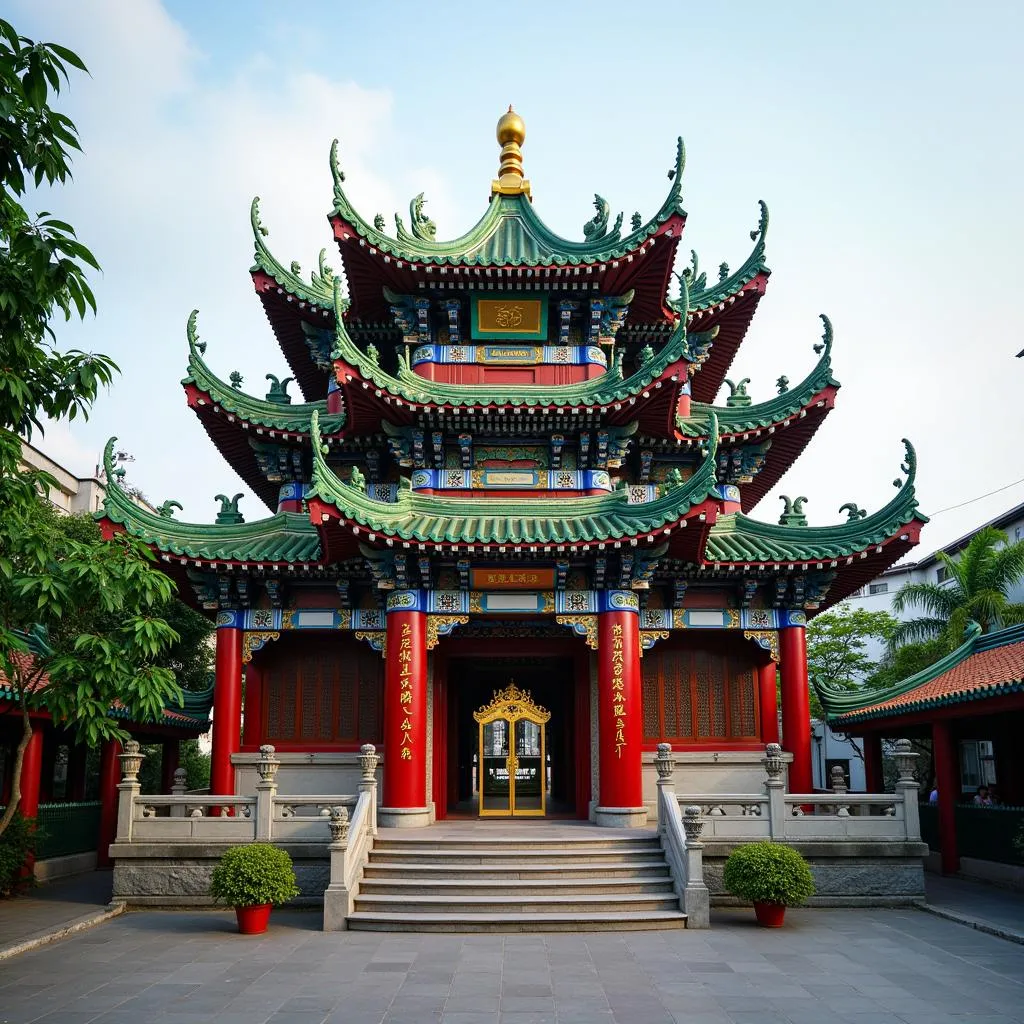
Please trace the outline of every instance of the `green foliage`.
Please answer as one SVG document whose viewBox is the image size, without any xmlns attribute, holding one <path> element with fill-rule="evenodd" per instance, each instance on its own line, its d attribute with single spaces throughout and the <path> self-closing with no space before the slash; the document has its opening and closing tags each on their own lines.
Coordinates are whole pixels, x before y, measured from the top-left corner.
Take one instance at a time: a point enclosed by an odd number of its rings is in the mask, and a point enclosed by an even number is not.
<svg viewBox="0 0 1024 1024">
<path fill-rule="evenodd" d="M 892 639 L 893 646 L 942 638 L 950 651 L 961 643 L 969 621 L 977 622 L 986 633 L 999 628 L 1024 622 L 1024 605 L 1010 603 L 1007 596 L 1012 587 L 1024 577 L 1024 541 L 1009 543 L 1006 533 L 993 527 L 985 527 L 974 535 L 956 558 L 940 551 L 936 556 L 946 570 L 947 578 L 943 584 L 922 582 L 905 584 L 895 595 L 893 607 L 898 614 L 909 608 L 918 608 L 925 614 L 900 624 Z"/>
<path fill-rule="evenodd" d="M 216 901 L 232 906 L 244 906 L 285 903 L 299 894 L 291 860 L 286 851 L 265 843 L 251 843 L 226 850 L 211 877 L 210 893 Z"/>
<path fill-rule="evenodd" d="M 944 635 L 939 638 L 890 649 L 882 658 L 876 670 L 865 683 L 868 687 L 874 689 L 886 689 L 904 680 L 928 667 L 950 652 L 954 647 Z"/>
<path fill-rule="evenodd" d="M 21 714 L 25 731 L 30 710 L 44 709 L 76 734 L 76 740 L 92 745 L 105 738 L 127 736 L 109 711 L 116 701 L 134 721 L 159 720 L 166 705 L 180 702 L 180 689 L 162 659 L 179 636 L 159 614 L 171 599 L 172 583 L 152 565 L 153 556 L 142 544 L 124 534 L 104 542 L 94 524 L 79 517 L 62 517 L 41 498 L 9 505 L 0 519 L 0 663 L 13 691 L 12 712 Z M 18 803 L 21 757 L 16 758 L 11 805 L 0 823 L 1 835 Z M 45 675 L 49 678 L 44 688 L 39 685 Z"/>
<path fill-rule="evenodd" d="M 50 95 L 57 96 L 68 79 L 68 67 L 87 70 L 78 56 L 64 47 L 20 37 L 10 24 L 0 19 L 0 335 L 5 353 L 0 368 L 0 466 L 9 471 L 17 469 L 18 435 L 40 425 L 40 414 L 54 418 L 86 415 L 101 386 L 109 384 L 118 367 L 107 357 L 78 351 L 61 352 L 53 346 L 49 321 L 58 310 L 68 319 L 95 309 L 95 300 L 86 278 L 88 268 L 99 269 L 93 254 L 76 239 L 73 226 L 44 212 L 32 217 L 19 202 L 28 188 L 64 183 L 70 176 L 70 153 L 80 149 L 74 122 L 49 106 Z"/>
<path fill-rule="evenodd" d="M 745 901 L 772 903 L 788 906 L 799 905 L 815 893 L 814 881 L 807 863 L 797 851 L 785 845 L 768 841 L 743 844 L 736 848 L 727 860 L 724 871 L 724 885 L 729 892 Z"/>
<path fill-rule="evenodd" d="M 840 604 L 836 608 L 815 617 L 807 627 L 807 654 L 809 673 L 831 688 L 855 691 L 865 687 L 874 687 L 871 678 L 876 665 L 867 654 L 867 640 L 874 638 L 888 645 L 899 624 L 894 617 L 883 611 L 874 612 L 861 608 L 854 609 L 848 604 Z M 812 687 L 810 695 L 811 712 L 814 717 L 823 718 L 824 713 L 816 692 Z"/>
<path fill-rule="evenodd" d="M 1013 840 L 1013 846 L 1019 860 L 1024 864 L 1024 823 L 1022 823 L 1018 829 Z"/>
<path fill-rule="evenodd" d="M 18 814 L 14 814 L 10 825 L 0 837 L 0 897 L 10 895 L 19 885 L 23 866 L 28 855 L 33 852 L 40 836 L 34 819 L 27 819 Z"/>
<path fill-rule="evenodd" d="M 201 752 L 198 739 L 191 739 L 181 742 L 180 766 L 186 770 L 186 789 L 191 790 L 208 789 L 210 782 L 210 754 Z"/>
</svg>

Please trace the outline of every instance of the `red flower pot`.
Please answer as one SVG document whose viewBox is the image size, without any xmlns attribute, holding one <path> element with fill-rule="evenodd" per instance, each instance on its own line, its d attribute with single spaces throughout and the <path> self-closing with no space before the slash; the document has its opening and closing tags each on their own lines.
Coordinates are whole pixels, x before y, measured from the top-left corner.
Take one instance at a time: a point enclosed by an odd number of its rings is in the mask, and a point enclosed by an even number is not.
<svg viewBox="0 0 1024 1024">
<path fill-rule="evenodd" d="M 239 933 L 244 934 L 262 934 L 267 930 L 272 904 L 240 906 L 235 907 Z"/>
<path fill-rule="evenodd" d="M 760 926 L 772 928 L 783 927 L 786 906 L 782 904 L 759 902 L 754 902 L 755 918 Z"/>
</svg>

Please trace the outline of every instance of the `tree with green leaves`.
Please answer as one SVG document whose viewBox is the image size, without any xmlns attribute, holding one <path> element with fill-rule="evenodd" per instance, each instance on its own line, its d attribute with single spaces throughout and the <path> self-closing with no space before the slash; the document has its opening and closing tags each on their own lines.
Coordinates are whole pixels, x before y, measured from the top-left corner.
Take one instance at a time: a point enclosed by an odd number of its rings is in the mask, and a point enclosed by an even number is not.
<svg viewBox="0 0 1024 1024">
<path fill-rule="evenodd" d="M 897 620 L 887 612 L 853 608 L 848 604 L 840 604 L 836 608 L 815 617 L 807 626 L 807 656 L 809 672 L 830 687 L 854 691 L 865 687 L 871 675 L 878 668 L 868 653 L 868 642 L 873 639 L 887 645 L 898 626 Z M 816 693 L 812 687 L 810 698 L 812 716 L 820 718 L 824 715 Z"/>
<path fill-rule="evenodd" d="M 123 533 L 108 543 L 61 520 L 42 498 L 56 482 L 48 474 L 21 469 L 21 440 L 42 427 L 43 419 L 87 415 L 102 386 L 109 384 L 118 368 L 109 357 L 60 348 L 50 322 L 60 312 L 66 320 L 96 309 L 86 274 L 99 265 L 69 224 L 44 212 L 31 216 L 21 203 L 28 189 L 62 184 L 70 177 L 70 154 L 80 148 L 74 123 L 49 105 L 68 81 L 68 68 L 87 70 L 77 54 L 55 43 L 37 43 L 19 35 L 9 23 L 0 19 L 0 444 L 0 665 L 22 723 L 8 804 L 0 823 L 1 836 L 17 813 L 24 753 L 32 735 L 31 712 L 44 709 L 87 742 L 126 735 L 109 712 L 116 701 L 136 719 L 154 718 L 181 696 L 172 670 L 158 661 L 179 636 L 158 613 L 172 596 L 173 584 L 153 567 L 150 551 Z"/>
<path fill-rule="evenodd" d="M 984 632 L 1024 622 L 1024 605 L 1010 602 L 1008 596 L 1011 588 L 1024 577 L 1024 541 L 1009 543 L 1006 533 L 993 527 L 985 527 L 975 534 L 956 557 L 940 551 L 936 556 L 947 574 L 944 583 L 908 582 L 894 596 L 893 609 L 899 614 L 911 608 L 921 609 L 923 615 L 900 623 L 891 640 L 892 647 L 929 640 L 941 640 L 944 654 L 961 644 L 969 621 L 977 622 Z"/>
</svg>

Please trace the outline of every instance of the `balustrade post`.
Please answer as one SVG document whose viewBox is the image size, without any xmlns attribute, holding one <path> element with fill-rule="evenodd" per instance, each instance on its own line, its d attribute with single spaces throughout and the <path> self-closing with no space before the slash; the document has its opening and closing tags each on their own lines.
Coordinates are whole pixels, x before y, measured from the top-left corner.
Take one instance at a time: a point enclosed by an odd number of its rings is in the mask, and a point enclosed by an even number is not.
<svg viewBox="0 0 1024 1024">
<path fill-rule="evenodd" d="M 710 892 L 703 878 L 702 853 L 705 845 L 700 841 L 704 823 L 701 817 L 701 808 L 696 805 L 689 805 L 683 810 L 682 821 L 685 834 L 686 881 L 684 891 L 684 911 L 687 915 L 687 928 L 709 928 Z"/>
<path fill-rule="evenodd" d="M 346 807 L 331 807 L 328 823 L 332 840 L 328 847 L 330 855 L 330 883 L 324 894 L 323 931 L 344 931 L 350 910 L 351 896 L 346 881 L 350 817 Z"/>
<path fill-rule="evenodd" d="M 121 766 L 122 780 L 118 785 L 118 810 L 115 843 L 131 843 L 136 801 L 140 793 L 141 787 L 138 776 L 141 765 L 146 756 L 141 753 L 139 742 L 129 739 L 124 745 L 123 753 L 118 755 Z"/>
<path fill-rule="evenodd" d="M 765 748 L 765 756 L 760 760 L 766 771 L 766 791 L 768 798 L 769 831 L 772 840 L 780 841 L 785 838 L 786 826 L 785 783 L 783 777 L 785 769 L 782 748 L 778 743 L 768 743 Z"/>
<path fill-rule="evenodd" d="M 833 765 L 831 772 L 831 786 L 833 793 L 837 796 L 843 796 L 847 794 L 848 788 L 845 774 L 841 765 Z M 837 816 L 849 816 L 849 805 L 841 804 L 837 804 L 835 812 Z"/>
<path fill-rule="evenodd" d="M 259 778 L 256 784 L 256 811 L 255 836 L 257 841 L 268 842 L 273 839 L 273 817 L 274 801 L 277 792 L 276 777 L 280 762 L 276 757 L 275 746 L 268 744 L 260 746 L 258 762 L 256 766 Z"/>
<path fill-rule="evenodd" d="M 658 795 L 657 804 L 657 826 L 659 834 L 665 834 L 667 825 L 663 805 L 663 790 L 669 791 L 664 795 L 671 795 L 673 802 L 675 813 L 678 813 L 678 805 L 675 801 L 673 779 L 674 761 L 669 743 L 662 742 L 657 745 L 657 752 L 654 762 L 658 777 L 656 782 Z"/>
<path fill-rule="evenodd" d="M 359 759 L 361 774 L 358 790 L 360 794 L 366 792 L 369 797 L 368 819 L 370 836 L 377 836 L 377 794 L 376 769 L 379 759 L 374 745 L 368 743 L 361 746 Z"/>
<path fill-rule="evenodd" d="M 919 785 L 916 778 L 915 765 L 919 755 L 913 751 L 911 742 L 907 739 L 899 739 L 895 745 L 895 758 L 898 774 L 895 791 L 902 801 L 904 821 L 907 840 L 920 842 L 921 838 L 919 808 Z"/>
<path fill-rule="evenodd" d="M 174 780 L 171 790 L 171 794 L 183 802 L 175 804 L 170 807 L 169 816 L 177 818 L 186 816 L 186 808 L 184 803 L 184 799 L 187 791 L 186 787 L 187 773 L 185 769 L 178 767 L 174 773 Z"/>
</svg>

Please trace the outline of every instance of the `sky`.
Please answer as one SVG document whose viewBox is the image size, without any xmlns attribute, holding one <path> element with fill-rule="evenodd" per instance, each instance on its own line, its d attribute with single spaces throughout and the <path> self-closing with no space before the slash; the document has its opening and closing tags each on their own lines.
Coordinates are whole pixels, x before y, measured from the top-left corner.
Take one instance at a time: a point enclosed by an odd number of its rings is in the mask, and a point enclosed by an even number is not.
<svg viewBox="0 0 1024 1024">
<path fill-rule="evenodd" d="M 59 105 L 79 126 L 83 147 L 72 183 L 32 202 L 75 225 L 104 268 L 93 280 L 100 312 L 83 323 L 55 324 L 59 345 L 109 354 L 123 371 L 86 424 L 51 424 L 39 445 L 78 474 L 91 474 L 108 436 L 134 457 L 126 479 L 156 503 L 173 496 L 186 506 L 177 518 L 211 523 L 219 506 L 213 495 L 249 490 L 222 459 L 185 403 L 186 318 L 196 307 L 208 365 L 224 379 L 237 368 L 249 393 L 264 394 L 266 373 L 288 373 L 252 285 L 251 198 L 259 194 L 270 247 L 280 262 L 314 269 L 320 248 L 340 267 L 326 216 L 332 204 L 329 145 L 337 136 L 349 197 L 367 218 L 407 210 L 409 199 L 423 190 L 440 239 L 459 236 L 483 215 L 498 162 L 495 121 L 511 102 L 528 126 L 523 158 L 539 215 L 566 237 L 580 239 L 598 192 L 617 210 L 650 216 L 665 199 L 678 134 L 686 140 L 684 260 L 693 247 L 713 279 L 719 262 L 743 263 L 763 198 L 772 214 L 766 248 L 772 279 L 729 376 L 751 378 L 754 402 L 773 397 L 779 375 L 799 382 L 814 365 L 822 311 L 834 324 L 833 369 L 844 387 L 814 441 L 752 514 L 774 522 L 782 510 L 778 494 L 805 495 L 812 526 L 843 521 L 837 507 L 850 500 L 872 511 L 891 499 L 906 436 L 917 446 L 920 509 L 934 516 L 917 551 L 922 555 L 1024 500 L 1022 445 L 1024 362 L 1016 267 L 1024 225 L 1021 199 L 1024 3 L 926 1 L 856 4 L 828 2 L 614 3 L 347 2 L 298 4 L 137 0 L 7 0 L 5 15 L 23 35 L 71 46 L 92 72 L 74 76 Z M 248 492 L 240 507 L 250 521 L 269 514 Z"/>
</svg>

